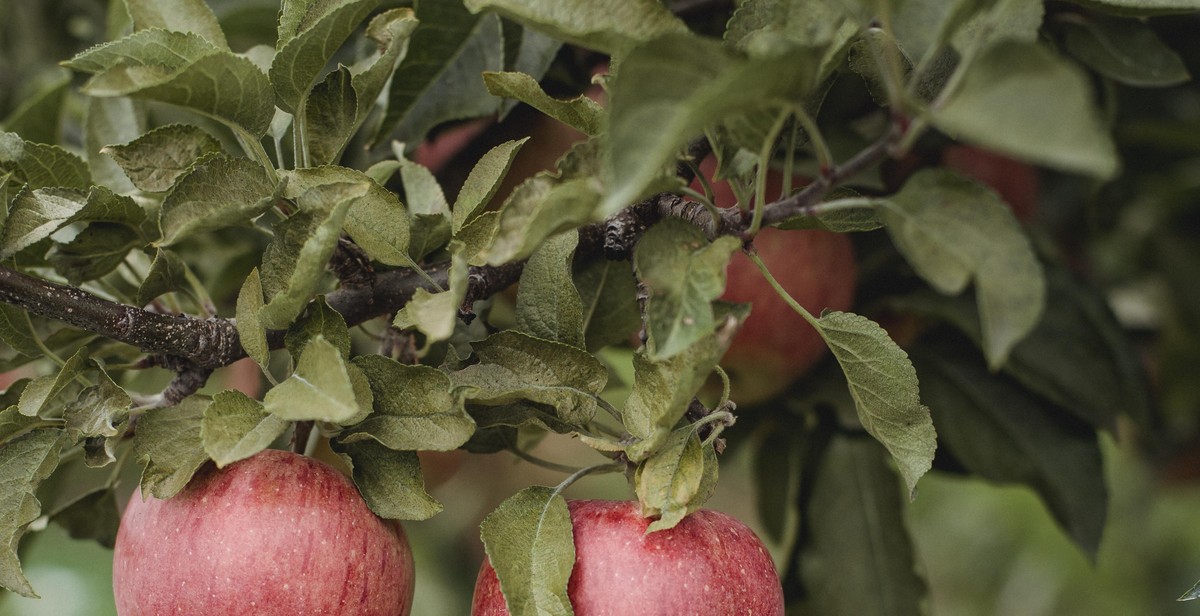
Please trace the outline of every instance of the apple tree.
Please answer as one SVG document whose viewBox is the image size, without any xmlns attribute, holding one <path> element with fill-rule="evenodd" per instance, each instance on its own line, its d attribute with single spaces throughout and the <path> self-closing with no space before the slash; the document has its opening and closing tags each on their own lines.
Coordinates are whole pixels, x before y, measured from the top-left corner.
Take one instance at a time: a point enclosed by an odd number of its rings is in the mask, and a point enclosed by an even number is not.
<svg viewBox="0 0 1200 616">
<path fill-rule="evenodd" d="M 141 493 L 168 500 L 207 464 L 222 468 L 272 447 L 325 455 L 349 473 L 370 510 L 384 519 L 425 520 L 443 509 L 425 489 L 418 452 L 509 453 L 562 471 L 562 484 L 518 491 L 484 521 L 481 537 L 512 614 L 570 613 L 564 597 L 575 556 L 563 488 L 592 473 L 624 473 L 650 532 L 665 532 L 701 508 L 716 488 L 720 458 L 737 449 L 754 457 L 761 524 L 767 539 L 787 544 L 778 572 L 789 607 L 822 614 L 919 614 L 926 594 L 902 516 L 930 470 L 1030 486 L 1080 551 L 1094 556 L 1105 528 L 1107 495 L 1101 446 L 1105 434 L 1138 443 L 1149 459 L 1166 460 L 1200 435 L 1200 393 L 1182 367 L 1199 359 L 1195 188 L 1185 163 L 1199 151 L 1190 71 L 1200 64 L 1200 0 L 260 0 L 93 0 L 8 3 L 0 49 L 0 368 L 15 378 L 0 395 L 0 586 L 32 597 L 17 554 L 22 536 L 48 522 L 111 547 L 128 492 L 120 471 L 138 465 Z M 595 464 L 576 468 L 537 458 L 527 450 L 544 437 L 594 449 Z M 209 377 L 237 363 L 247 385 Z"/>
</svg>

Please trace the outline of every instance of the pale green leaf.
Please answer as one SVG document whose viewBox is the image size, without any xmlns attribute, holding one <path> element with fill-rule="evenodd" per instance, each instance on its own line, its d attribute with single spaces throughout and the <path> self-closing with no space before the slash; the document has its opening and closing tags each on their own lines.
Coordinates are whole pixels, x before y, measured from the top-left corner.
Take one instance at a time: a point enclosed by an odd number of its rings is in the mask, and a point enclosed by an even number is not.
<svg viewBox="0 0 1200 616">
<path fill-rule="evenodd" d="M 594 357 L 579 349 L 558 343 L 539 339 L 514 331 L 502 331 L 475 345 L 474 350 L 480 362 L 450 374 L 457 393 L 472 403 L 495 406 L 526 400 L 555 408 L 563 421 L 581 426 L 591 420 L 597 410 L 597 398 L 607 382 L 607 369 Z"/>
<path fill-rule="evenodd" d="M 1066 50 L 1094 70 L 1121 83 L 1137 87 L 1158 87 L 1176 85 L 1190 80 L 1190 75 L 1180 56 L 1165 44 L 1148 24 L 1136 19 L 1124 19 L 1099 15 L 1090 15 L 1076 20 L 1064 21 Z"/>
<path fill-rule="evenodd" d="M 35 495 L 36 488 L 58 466 L 60 450 L 64 441 L 63 432 L 56 430 L 38 429 L 5 441 L 0 448 L 0 532 L 0 586 L 26 597 L 37 597 L 22 571 L 17 551 L 18 544 L 27 527 L 41 515 L 41 504 Z"/>
<path fill-rule="evenodd" d="M 341 423 L 360 415 L 359 401 L 345 361 L 337 348 L 319 335 L 309 340 L 299 360 L 295 373 L 289 378 L 267 392 L 264 401 L 266 411 L 281 419 L 298 421 L 313 420 L 335 423 Z"/>
<path fill-rule="evenodd" d="M 344 167 L 325 166 L 308 169 L 300 169 L 283 175 L 288 181 L 284 193 L 286 197 L 295 199 L 309 189 L 323 185 L 339 183 L 361 183 L 366 186 L 367 192 L 352 203 L 343 223 L 345 232 L 374 260 L 393 266 L 414 266 L 407 253 L 410 239 L 409 216 L 397 196 L 362 172 Z"/>
<path fill-rule="evenodd" d="M 468 284 L 469 270 L 464 253 L 465 247 L 458 242 L 451 242 L 451 261 L 448 277 L 449 288 L 440 292 L 432 293 L 419 287 L 403 309 L 397 312 L 393 325 L 401 329 L 415 328 L 424 333 L 431 343 L 449 339 L 453 333 L 458 321 L 458 312 L 466 297 Z"/>
<path fill-rule="evenodd" d="M 39 377 L 30 382 L 21 394 L 18 404 L 18 411 L 23 415 L 31 417 L 38 416 L 57 398 L 74 379 L 90 366 L 92 362 L 86 346 L 80 348 L 55 374 Z"/>
<path fill-rule="evenodd" d="M 600 208 L 601 215 L 610 215 L 643 197 L 674 160 L 674 156 L 684 143 L 717 121 L 739 113 L 781 105 L 791 105 L 805 96 L 813 87 L 819 60 L 819 55 L 809 48 L 790 48 L 785 52 L 760 58 L 746 58 L 718 42 L 687 36 L 667 36 L 635 48 L 621 64 L 610 90 L 609 138 L 605 178 L 607 190 Z"/>
<path fill-rule="evenodd" d="M 960 12 L 957 16 L 960 20 L 965 12 L 969 18 L 960 24 L 955 19 L 950 23 L 956 27 L 950 39 L 952 46 L 961 54 L 972 56 L 1002 41 L 1018 41 L 1024 43 L 1034 43 L 1038 38 L 1038 33 L 1044 17 L 1044 1 L 1038 0 L 976 0 L 982 7 Z M 966 0 L 969 9 L 970 0 Z"/>
<path fill-rule="evenodd" d="M 416 4 L 417 26 L 411 37 L 409 52 L 396 70 L 391 82 L 386 113 L 375 140 L 390 134 L 404 143 L 419 143 L 431 127 L 444 121 L 482 116 L 495 112 L 499 106 L 499 100 L 488 93 L 480 77 L 481 72 L 502 70 L 503 42 L 500 20 L 493 16 L 478 16 L 470 14 L 462 5 L 461 0 L 426 0 Z"/>
<path fill-rule="evenodd" d="M 239 127 L 256 136 L 266 133 L 274 115 L 273 97 L 268 76 L 250 60 L 219 47 L 197 34 L 148 29 L 86 50 L 63 64 L 69 68 L 95 74 L 82 88 L 86 94 L 103 97 L 130 96 L 179 105 Z"/>
<path fill-rule="evenodd" d="M 336 247 L 342 226 L 353 203 L 368 194 L 371 182 L 363 182 L 322 184 L 304 191 L 297 201 L 300 210 L 275 226 L 275 237 L 264 253 L 261 273 L 263 288 L 268 301 L 258 315 L 264 327 L 276 329 L 285 328 L 299 315 L 317 289 L 326 266 Z"/>
<path fill-rule="evenodd" d="M 144 104 L 128 98 L 107 98 L 89 97 L 84 128 L 84 144 L 93 182 L 107 187 L 120 194 L 130 194 L 136 187 L 113 158 L 102 150 L 110 144 L 128 143 L 147 131 Z"/>
<path fill-rule="evenodd" d="M 546 238 L 558 233 L 582 226 L 595 218 L 601 197 L 600 188 L 596 180 L 587 178 L 572 179 L 561 183 L 544 174 L 539 174 L 519 185 L 506 201 L 499 214 L 495 234 L 486 255 L 487 264 L 498 265 L 519 260 L 530 256 Z"/>
<path fill-rule="evenodd" d="M 489 92 L 494 95 L 513 99 L 526 103 L 545 114 L 590 136 L 600 134 L 604 119 L 604 109 L 600 104 L 583 95 L 567 100 L 561 100 L 549 96 L 532 76 L 517 72 L 485 72 L 483 78 Z"/>
<path fill-rule="evenodd" d="M 351 350 L 351 337 L 345 321 L 341 314 L 330 307 L 324 297 L 318 297 L 315 301 L 311 302 L 297 321 L 288 328 L 284 340 L 289 353 L 294 357 L 300 357 L 307 342 L 316 336 L 320 336 L 337 348 L 344 358 L 349 358 Z"/>
<path fill-rule="evenodd" d="M 188 125 L 174 124 L 156 128 L 123 145 L 107 145 L 99 151 L 113 158 L 136 187 L 144 191 L 159 192 L 170 190 L 180 178 L 191 171 L 194 164 L 204 155 L 220 153 L 221 143 L 199 127 Z"/>
<path fill-rule="evenodd" d="M 218 154 L 206 156 L 197 161 L 176 184 L 163 201 L 159 220 L 162 236 L 159 245 L 168 246 L 196 234 L 231 226 L 246 224 L 269 209 L 274 204 L 276 187 L 265 169 L 253 161 L 243 158 L 232 158 Z"/>
<path fill-rule="evenodd" d="M 646 312 L 649 358 L 653 360 L 666 359 L 684 351 L 697 341 L 711 333 L 717 322 L 711 305 L 725 290 L 725 269 L 733 252 L 740 248 L 740 240 L 732 237 L 722 237 L 710 243 L 696 226 L 675 218 L 668 218 L 650 229 L 639 242 L 635 251 L 634 262 L 640 279 L 648 290 Z"/>
<path fill-rule="evenodd" d="M 296 114 L 318 75 L 334 53 L 378 4 L 380 0 L 337 0 L 324 2 L 309 2 L 294 34 L 286 38 L 281 36 L 277 44 L 277 52 L 273 59 L 269 73 L 270 82 L 275 92 L 275 102 L 286 112 Z M 281 34 L 284 26 L 281 20 Z"/>
<path fill-rule="evenodd" d="M 18 184 L 26 184 L 28 191 L 46 187 L 58 187 L 85 190 L 91 185 L 89 170 L 86 163 L 78 156 L 58 146 L 27 142 L 14 133 L 0 132 L 0 175 L 10 175 L 9 181 Z"/>
<path fill-rule="evenodd" d="M 132 402 L 131 398 L 123 389 L 116 385 L 106 373 L 99 372 L 97 384 L 84 389 L 76 400 L 68 404 L 63 413 L 67 435 L 77 443 L 85 438 L 118 436 L 125 430 L 120 426 L 128 417 Z"/>
<path fill-rule="evenodd" d="M 155 251 L 155 255 L 150 268 L 145 279 L 139 287 L 135 301 L 137 305 L 144 306 L 156 298 L 168 292 L 179 291 L 187 288 L 187 266 L 179 256 L 172 251 L 159 248 Z"/>
<path fill-rule="evenodd" d="M 388 519 L 419 520 L 427 519 L 439 513 L 443 507 L 425 491 L 419 460 L 415 452 L 392 450 L 373 440 L 365 440 L 347 443 L 339 439 L 331 442 L 331 446 L 352 468 L 352 477 L 367 504 L 376 515 Z"/>
<path fill-rule="evenodd" d="M 805 587 L 813 590 L 802 605 L 807 614 L 851 614 L 867 616 L 920 616 L 927 600 L 925 584 L 917 574 L 913 548 L 904 520 L 904 502 L 898 482 L 879 446 L 870 441 L 834 434 L 812 474 L 807 505 L 801 516 L 805 545 L 798 550 L 797 573 Z"/>
<path fill-rule="evenodd" d="M 450 378 L 440 370 L 428 366 L 403 364 L 379 355 L 366 355 L 355 358 L 353 363 L 364 373 L 370 384 L 374 402 L 374 413 L 362 422 L 347 429 L 338 439 L 344 444 L 372 438 L 392 450 L 426 450 L 449 451 L 462 445 L 474 433 L 475 423 L 464 410 L 461 401 L 452 396 L 452 384 Z"/>
<path fill-rule="evenodd" d="M 495 195 L 522 146 L 527 142 L 528 138 L 517 140 L 507 141 L 489 150 L 473 167 L 459 192 L 452 209 L 452 230 L 455 235 L 479 215 Z"/>
<path fill-rule="evenodd" d="M 831 43 L 849 16 L 840 0 L 747 0 L 740 3 L 727 25 L 724 37 L 726 41 L 753 54 L 766 54 L 792 46 L 803 46 L 816 47 Z M 903 16 L 908 11 L 896 11 L 894 18 Z"/>
<path fill-rule="evenodd" d="M 975 283 L 983 334 L 983 345 L 990 365 L 995 369 L 1003 364 L 1012 348 L 1036 326 L 1041 316 L 1045 300 L 1045 284 L 1041 266 L 1030 244 L 1010 210 L 996 194 L 979 184 L 942 170 L 930 170 L 915 174 L 891 200 L 880 201 L 881 215 L 895 244 L 919 275 L 944 294 L 960 294 L 972 278 Z"/>
<path fill-rule="evenodd" d="M 1093 100 L 1093 87 L 1083 72 L 1041 45 L 1006 41 L 990 47 L 969 68 L 961 85 L 940 108 L 933 109 L 930 116 L 936 126 L 954 138 L 987 147 L 1014 157 L 1066 171 L 1084 173 L 1104 179 L 1113 177 L 1119 165 L 1115 148 Z"/>
<path fill-rule="evenodd" d="M 531 256 L 522 271 L 518 291 L 516 310 L 517 329 L 538 338 L 560 342 L 579 348 L 584 348 L 583 307 L 581 297 L 572 279 L 572 266 L 575 249 L 578 243 L 578 232 L 567 232 L 547 239 Z"/>
<path fill-rule="evenodd" d="M 265 411 L 263 404 L 236 390 L 227 390 L 216 394 L 203 414 L 200 429 L 200 434 L 205 452 L 220 467 L 249 457 L 265 449 L 289 427 L 289 422 Z"/>
<path fill-rule="evenodd" d="M 241 345 L 246 352 L 264 371 L 269 366 L 270 351 L 265 328 L 259 319 L 259 314 L 264 305 L 263 291 L 259 272 L 256 267 L 249 274 L 241 287 L 236 304 L 236 325 Z"/>
<path fill-rule="evenodd" d="M 553 489 L 535 486 L 523 490 L 508 499 L 483 520 L 480 533 L 488 559 L 495 571 L 510 614 L 514 616 L 570 615 L 574 613 L 567 595 L 567 585 L 575 559 L 571 519 L 566 501 Z"/>
<path fill-rule="evenodd" d="M 916 373 L 907 355 L 877 323 L 856 314 L 832 311 L 821 316 L 815 324 L 840 365 L 846 377 L 859 419 L 865 429 L 892 454 L 911 495 L 915 495 L 916 481 L 931 468 L 936 446 L 936 435 L 928 408 L 921 404 Z"/>
<path fill-rule="evenodd" d="M 201 436 L 201 423 L 204 412 L 211 402 L 207 397 L 190 396 L 173 407 L 153 409 L 139 417 L 133 442 L 133 453 L 138 463 L 144 466 L 139 487 L 144 498 L 151 496 L 161 499 L 169 499 L 185 487 L 193 475 L 209 458 L 204 448 Z"/>
<path fill-rule="evenodd" d="M 699 509 L 711 495 L 716 486 L 717 472 L 716 454 L 711 445 L 704 445 L 691 425 L 674 430 L 660 450 L 639 465 L 634 481 L 643 516 L 658 518 L 648 526 L 647 532 L 671 529 L 687 515 Z"/>
<path fill-rule="evenodd" d="M 656 0 L 466 0 L 467 7 L 474 12 L 489 10 L 557 39 L 613 55 L 620 55 L 636 44 L 669 34 L 682 34 L 688 31 L 687 26 Z"/>
<path fill-rule="evenodd" d="M 216 16 L 204 0 L 123 0 L 136 31 L 155 28 L 179 32 L 189 32 L 198 34 L 219 47 L 228 49 L 228 44 Z"/>
</svg>

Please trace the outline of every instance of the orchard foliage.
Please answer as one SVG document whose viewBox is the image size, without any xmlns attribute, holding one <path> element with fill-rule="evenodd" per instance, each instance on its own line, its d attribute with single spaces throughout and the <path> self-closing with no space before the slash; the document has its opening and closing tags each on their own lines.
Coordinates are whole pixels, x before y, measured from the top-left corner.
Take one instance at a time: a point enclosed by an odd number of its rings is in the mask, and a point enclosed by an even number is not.
<svg viewBox="0 0 1200 616">
<path fill-rule="evenodd" d="M 205 464 L 228 465 L 274 444 L 303 450 L 325 438 L 377 516 L 424 520 L 443 508 L 424 488 L 417 451 L 517 452 L 547 435 L 595 448 L 597 462 L 552 487 L 529 487 L 508 500 L 484 522 L 481 536 L 504 589 L 522 597 L 520 614 L 561 613 L 574 552 L 562 487 L 590 472 L 626 472 L 652 531 L 673 526 L 713 494 L 724 444 L 755 449 L 762 519 L 773 540 L 789 544 L 781 572 L 789 603 L 833 614 L 918 613 L 924 592 L 900 513 L 931 468 L 1031 486 L 1082 551 L 1095 554 L 1106 519 L 1100 433 L 1134 434 L 1160 455 L 1200 432 L 1195 384 L 1169 368 L 1196 356 L 1200 303 L 1185 272 L 1194 271 L 1196 215 L 1178 158 L 1198 153 L 1194 121 L 1180 110 L 1200 49 L 1193 39 L 1197 0 L 353 0 L 261 2 L 101 0 L 77 3 L 69 19 L 53 12 L 60 2 L 0 4 L 28 18 L 0 25 L 0 200 L 0 368 L 26 370 L 0 397 L 0 585 L 32 597 L 16 554 L 20 538 L 41 518 L 111 546 L 116 529 L 122 465 L 141 464 L 141 491 L 170 498 Z M 734 414 L 739 391 L 721 391 L 720 358 L 752 306 L 723 303 L 727 262 L 765 226 L 853 233 L 862 274 L 854 313 L 801 307 L 778 328 L 815 328 L 832 353 L 778 399 Z M 1043 211 L 1023 225 L 993 187 L 936 164 L 954 142 L 1041 168 Z M 535 110 L 582 135 L 548 172 L 517 175 L 521 157 L 542 145 L 521 131 Z M 1102 289 L 1134 288 L 1163 271 L 1171 303 L 1147 323 L 1114 318 Z M 1162 332 L 1160 386 L 1174 406 L 1155 407 L 1128 326 Z M 212 371 L 245 357 L 256 362 L 268 387 L 258 396 L 206 386 Z M 420 144 L 486 118 L 445 166 L 419 164 Z M 713 184 L 730 184 L 738 207 L 715 208 Z M 718 165 L 697 191 L 687 186 L 709 155 Z M 87 468 L 87 491 L 60 487 Z M 513 300 L 498 293 L 520 282 L 512 311 L 492 310 Z M 1097 245 L 1122 258 L 1091 261 Z M 598 83 L 601 102 L 580 94 Z"/>
</svg>

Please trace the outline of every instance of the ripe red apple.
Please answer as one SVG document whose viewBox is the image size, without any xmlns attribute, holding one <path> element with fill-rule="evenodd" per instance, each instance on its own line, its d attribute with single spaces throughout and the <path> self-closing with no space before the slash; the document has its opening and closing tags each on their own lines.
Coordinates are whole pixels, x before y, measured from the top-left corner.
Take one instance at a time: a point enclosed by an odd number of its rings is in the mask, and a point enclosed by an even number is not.
<svg viewBox="0 0 1200 616">
<path fill-rule="evenodd" d="M 672 529 L 646 534 L 650 521 L 640 516 L 638 503 L 630 501 L 577 500 L 568 503 L 572 521 L 576 559 L 568 585 L 568 595 L 577 616 L 637 615 L 642 616 L 782 616 L 784 609 L 783 590 L 770 557 L 756 535 L 738 520 L 719 512 L 704 509 L 690 514 Z M 486 560 L 480 570 L 473 599 L 472 616 L 505 616 L 509 614 L 494 570 Z"/>
<path fill-rule="evenodd" d="M 1038 205 L 1040 185 L 1037 168 L 1029 164 L 986 149 L 968 145 L 954 145 L 945 149 L 942 154 L 942 163 L 946 168 L 977 180 L 995 190 L 1010 207 L 1017 219 L 1026 222 L 1034 218 Z"/>
<path fill-rule="evenodd" d="M 414 567 L 410 549 L 400 524 L 375 517 L 348 478 L 322 462 L 288 452 L 269 450 L 219 470 L 214 467 L 203 468 L 185 489 L 169 500 L 144 499 L 136 492 L 123 516 L 115 546 L 113 579 L 117 611 L 123 616 L 175 614 L 204 615 L 276 615 L 317 614 L 398 616 L 409 614 L 414 590 Z"/>
<path fill-rule="evenodd" d="M 806 372 L 829 351 L 817 331 L 800 317 L 771 287 L 748 257 L 739 252 L 734 255 L 727 269 L 727 284 L 722 300 L 752 303 L 751 313 L 732 341 L 721 363 L 731 378 L 733 399 L 742 405 L 754 404 L 770 398 L 784 390 L 792 381 Z M 857 279 L 857 268 L 852 243 L 846 235 L 814 230 L 781 230 L 765 228 L 755 237 L 754 246 L 767 268 L 789 294 L 816 317 L 825 309 L 848 310 L 853 304 Z"/>
</svg>

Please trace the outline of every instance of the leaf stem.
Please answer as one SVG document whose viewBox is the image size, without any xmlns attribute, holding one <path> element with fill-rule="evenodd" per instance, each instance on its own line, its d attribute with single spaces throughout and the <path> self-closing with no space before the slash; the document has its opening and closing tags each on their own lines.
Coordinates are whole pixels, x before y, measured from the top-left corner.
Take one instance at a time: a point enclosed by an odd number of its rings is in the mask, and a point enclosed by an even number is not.
<svg viewBox="0 0 1200 616">
<path fill-rule="evenodd" d="M 768 283 L 784 301 L 813 326 L 817 328 L 817 319 L 807 310 L 802 306 L 786 291 L 769 271 L 759 255 L 756 252 L 748 251 L 747 256 L 752 261 L 762 274 Z"/>
<path fill-rule="evenodd" d="M 580 479 L 590 474 L 596 473 L 623 472 L 626 468 L 626 464 L 622 462 L 609 462 L 595 465 L 578 470 L 568 477 L 555 487 L 553 494 L 555 496 L 561 495 L 564 490 Z"/>
</svg>

